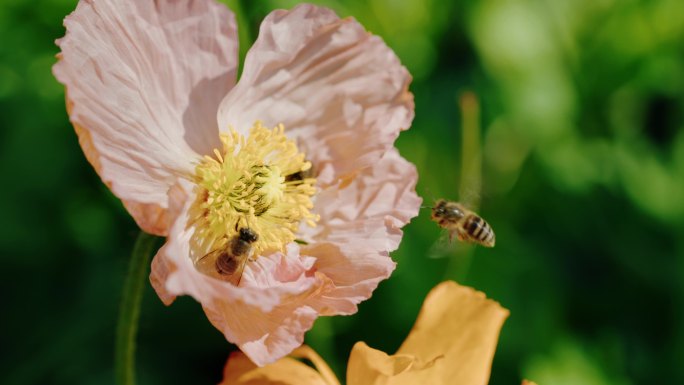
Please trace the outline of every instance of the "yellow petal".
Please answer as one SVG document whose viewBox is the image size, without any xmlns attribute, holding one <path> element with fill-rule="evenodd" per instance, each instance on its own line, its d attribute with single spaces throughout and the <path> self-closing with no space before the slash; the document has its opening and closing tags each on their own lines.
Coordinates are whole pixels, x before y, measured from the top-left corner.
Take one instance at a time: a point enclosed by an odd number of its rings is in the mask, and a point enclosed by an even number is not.
<svg viewBox="0 0 684 385">
<path fill-rule="evenodd" d="M 522 385 L 537 385 L 536 383 L 528 380 L 523 380 Z"/>
<path fill-rule="evenodd" d="M 461 286 L 449 280 L 440 284 L 429 293 L 423 305 L 413 329 L 396 354 L 410 354 L 426 362 L 442 355 L 445 363 L 436 368 L 441 370 L 439 383 L 452 384 L 484 385 L 488 383 L 492 361 L 496 348 L 500 329 L 509 312 L 494 301 L 486 299 L 485 294 L 468 287 Z"/>
<path fill-rule="evenodd" d="M 301 358 L 309 360 L 314 365 L 318 372 L 328 385 L 340 385 L 340 384 L 334 373 L 323 359 L 312 349 L 309 346 L 303 345 L 291 352 L 290 356 L 297 358 Z"/>
<path fill-rule="evenodd" d="M 399 354 L 390 356 L 381 351 L 371 348 L 363 342 L 358 342 L 353 347 L 348 364 L 347 371 L 347 385 L 372 385 L 399 384 L 404 383 L 409 384 L 410 378 L 419 378 L 421 381 L 415 383 L 433 384 L 433 380 L 438 378 L 434 376 L 440 371 L 435 371 L 434 368 L 439 365 L 441 356 L 429 362 L 423 362 L 414 356 Z M 415 373 L 419 373 L 417 377 L 410 376 Z"/>
<path fill-rule="evenodd" d="M 444 282 L 433 289 L 427 296 L 413 329 L 396 354 L 392 356 L 371 348 L 362 343 L 357 343 L 352 351 L 348 366 L 347 376 L 349 385 L 381 385 L 446 384 L 483 385 L 487 384 L 501 326 L 508 315 L 508 311 L 495 302 L 487 299 L 484 294 L 467 287 L 460 286 L 454 282 Z"/>
<path fill-rule="evenodd" d="M 327 383 L 315 370 L 304 364 L 292 358 L 287 357 L 260 368 L 253 363 L 242 352 L 236 352 L 231 354 L 224 370 L 224 378 L 220 385 L 333 385 Z"/>
</svg>

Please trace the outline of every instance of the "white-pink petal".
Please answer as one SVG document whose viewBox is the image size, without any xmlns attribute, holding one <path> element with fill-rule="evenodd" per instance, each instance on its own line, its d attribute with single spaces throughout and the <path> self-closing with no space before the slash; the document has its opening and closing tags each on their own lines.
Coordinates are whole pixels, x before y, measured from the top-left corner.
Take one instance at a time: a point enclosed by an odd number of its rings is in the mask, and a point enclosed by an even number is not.
<svg viewBox="0 0 684 385">
<path fill-rule="evenodd" d="M 220 101 L 235 83 L 237 63 L 237 37 L 234 16 L 226 7 L 212 0 L 170 1 L 81 0 L 74 12 L 65 19 L 66 35 L 57 42 L 62 51 L 53 71 L 58 80 L 66 86 L 68 111 L 86 155 L 103 180 L 126 205 L 130 212 L 145 231 L 166 235 L 169 220 L 166 216 L 167 192 L 177 177 L 194 171 L 192 162 L 200 154 L 207 154 L 218 145 L 218 130 L 215 114 Z"/>
<path fill-rule="evenodd" d="M 422 201 L 415 192 L 417 172 L 413 165 L 401 157 L 394 147 L 376 164 L 362 171 L 349 183 L 342 183 L 327 188 L 317 195 L 314 210 L 321 218 L 316 228 L 302 228 L 305 239 L 311 244 L 302 248 L 301 254 L 316 257 L 316 270 L 331 279 L 335 288 L 324 295 L 316 306 L 324 314 L 350 314 L 357 310 L 356 305 L 369 297 L 380 281 L 388 277 L 396 266 L 388 254 L 397 248 L 402 238 L 402 227 L 417 215 Z"/>
<path fill-rule="evenodd" d="M 353 18 L 339 19 L 331 10 L 304 3 L 290 11 L 278 10 L 268 15 L 261 25 L 259 37 L 247 55 L 243 73 L 237 85 L 220 104 L 218 119 L 221 131 L 232 127 L 243 132 L 258 119 L 268 126 L 281 123 L 285 125 L 288 136 L 296 138 L 309 159 L 320 169 L 332 165 L 333 179 L 341 178 L 375 163 L 393 144 L 400 131 L 409 127 L 413 118 L 413 97 L 408 88 L 411 78 L 394 53 L 380 38 L 369 33 Z"/>
</svg>

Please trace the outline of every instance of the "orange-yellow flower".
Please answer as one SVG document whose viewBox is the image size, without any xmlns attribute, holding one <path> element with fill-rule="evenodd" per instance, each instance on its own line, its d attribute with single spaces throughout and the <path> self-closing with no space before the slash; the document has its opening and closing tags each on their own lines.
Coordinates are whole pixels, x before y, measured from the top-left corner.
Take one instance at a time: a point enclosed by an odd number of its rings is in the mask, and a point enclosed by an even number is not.
<svg viewBox="0 0 684 385">
<path fill-rule="evenodd" d="M 389 355 L 359 342 L 352 349 L 347 368 L 346 385 L 415 385 L 419 384 L 442 385 L 483 385 L 487 384 L 501 326 L 509 313 L 496 302 L 486 299 L 485 294 L 449 281 L 436 286 L 427 296 L 414 327 L 395 355 Z M 339 381 L 324 361 L 309 347 L 303 346 L 294 352 L 291 356 L 308 360 L 314 365 L 316 370 L 289 356 L 264 367 L 257 367 L 241 353 L 233 353 L 228 360 L 224 372 L 223 385 L 340 385 Z M 535 385 L 531 382 L 524 381 L 522 385 Z"/>
</svg>

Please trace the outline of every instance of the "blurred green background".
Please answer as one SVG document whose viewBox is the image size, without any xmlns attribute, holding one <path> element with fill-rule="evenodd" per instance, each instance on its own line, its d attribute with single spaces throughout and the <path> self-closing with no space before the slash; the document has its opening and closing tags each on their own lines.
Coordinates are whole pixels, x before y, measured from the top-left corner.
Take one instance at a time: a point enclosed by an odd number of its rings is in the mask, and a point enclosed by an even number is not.
<svg viewBox="0 0 684 385">
<path fill-rule="evenodd" d="M 512 312 L 503 330 L 493 366 L 491 385 L 518 384 L 523 376 L 544 384 L 684 384 L 684 49 L 684 3 L 680 0 L 469 0 L 448 2 L 433 0 L 318 1 L 345 16 L 353 16 L 392 47 L 414 76 L 415 125 L 397 141 L 402 154 L 417 165 L 420 175 L 418 190 L 429 206 L 435 197 L 479 201 L 480 211 L 497 232 L 497 246 L 492 250 L 459 246 L 448 252 L 432 246 L 442 235 L 425 210 L 407 228 L 401 248 L 393 254 L 399 268 L 353 316 L 319 319 L 306 340 L 342 375 L 351 346 L 360 339 L 391 354 L 409 332 L 427 291 L 442 280 L 453 279 L 484 291 Z M 63 35 L 62 18 L 75 8 L 75 0 L 1 0 L 0 5 L 0 229 L 2 313 L 0 384 L 111 384 L 115 322 L 127 261 L 138 229 L 85 160 L 65 112 L 63 90 L 50 73 L 57 49 L 53 41 Z M 233 349 L 207 321 L 198 303 L 185 296 L 166 309 L 148 285 L 143 304 L 137 363 L 141 384 L 210 384 L 220 381 L 226 356 Z M 294 1 L 234 1 L 228 3 L 238 14 L 242 56 L 255 36 L 260 20 L 273 9 L 293 7 Z M 480 119 L 462 120 L 475 110 L 461 110 L 457 101 L 468 90 L 480 100 Z M 480 140 L 481 147 L 466 146 L 466 160 L 462 162 L 462 130 Z"/>
</svg>

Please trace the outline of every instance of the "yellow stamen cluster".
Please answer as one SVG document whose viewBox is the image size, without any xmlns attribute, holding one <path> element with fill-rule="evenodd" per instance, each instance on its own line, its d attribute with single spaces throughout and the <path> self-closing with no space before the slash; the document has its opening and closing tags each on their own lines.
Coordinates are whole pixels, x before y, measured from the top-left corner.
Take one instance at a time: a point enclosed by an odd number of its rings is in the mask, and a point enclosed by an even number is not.
<svg viewBox="0 0 684 385">
<path fill-rule="evenodd" d="M 303 175 L 311 166 L 303 153 L 299 152 L 294 142 L 284 135 L 284 127 L 280 125 L 270 130 L 256 122 L 246 138 L 234 130 L 221 135 L 222 149 L 214 149 L 214 156 L 206 156 L 196 168 L 197 199 L 191 209 L 192 222 L 195 227 L 194 243 L 205 251 L 222 247 L 244 227 L 248 227 L 258 234 L 258 240 L 253 245 L 254 255 L 258 256 L 266 251 L 283 250 L 286 245 L 294 240 L 301 220 L 314 227 L 318 217 L 309 211 L 313 206 L 311 199 L 315 192 L 315 178 L 291 177 L 295 175 Z"/>
</svg>

